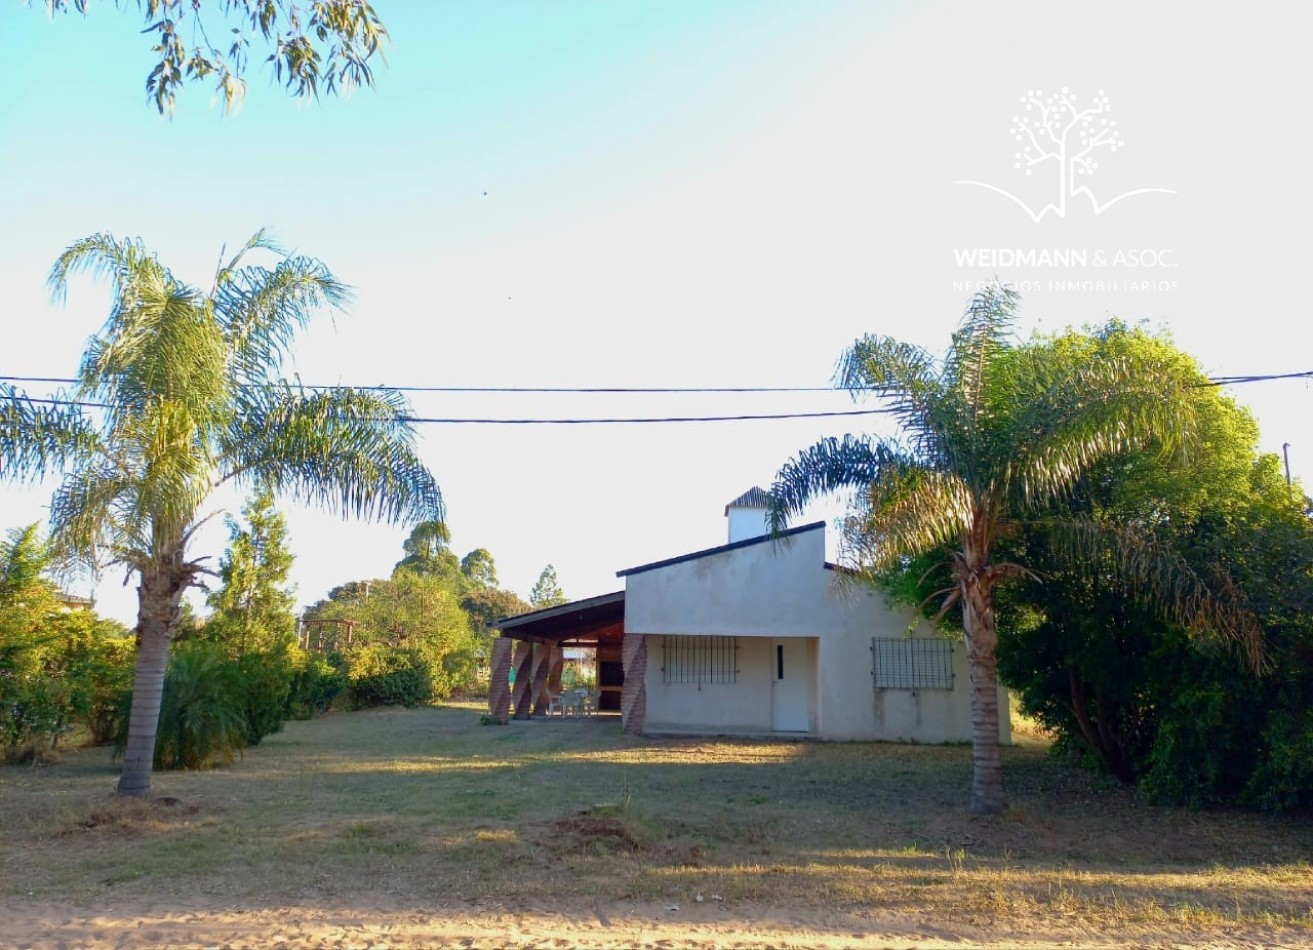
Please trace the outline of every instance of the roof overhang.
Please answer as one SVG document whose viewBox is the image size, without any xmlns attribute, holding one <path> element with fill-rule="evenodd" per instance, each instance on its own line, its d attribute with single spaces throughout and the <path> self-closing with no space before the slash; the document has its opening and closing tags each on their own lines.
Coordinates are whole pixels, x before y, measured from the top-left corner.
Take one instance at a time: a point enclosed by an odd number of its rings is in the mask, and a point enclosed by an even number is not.
<svg viewBox="0 0 1313 950">
<path fill-rule="evenodd" d="M 825 528 L 825 522 L 821 521 L 803 525 L 774 534 L 751 538 L 687 554 L 618 571 L 616 576 L 623 577 L 639 573 L 761 544 L 775 542 L 784 542 L 798 534 Z"/>
<path fill-rule="evenodd" d="M 504 619 L 495 624 L 504 636 L 514 639 L 558 643 L 570 641 L 599 642 L 619 642 L 623 637 L 625 591 L 619 591 L 539 610 Z"/>
</svg>

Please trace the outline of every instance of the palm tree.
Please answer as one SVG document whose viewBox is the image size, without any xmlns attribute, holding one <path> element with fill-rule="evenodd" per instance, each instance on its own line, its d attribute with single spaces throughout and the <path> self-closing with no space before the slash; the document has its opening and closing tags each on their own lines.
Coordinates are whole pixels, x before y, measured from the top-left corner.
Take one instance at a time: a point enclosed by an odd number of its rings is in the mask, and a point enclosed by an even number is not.
<svg viewBox="0 0 1313 950">
<path fill-rule="evenodd" d="M 835 384 L 857 395 L 874 393 L 886 399 L 903 437 L 848 436 L 823 440 L 783 465 L 771 490 L 770 521 L 776 533 L 819 494 L 856 489 L 856 506 L 845 521 L 845 542 L 858 576 L 869 580 L 902 561 L 937 550 L 945 550 L 951 583 L 943 592 L 940 616 L 956 606 L 961 610 L 970 674 L 973 745 L 972 812 L 990 814 L 1006 808 L 1000 757 L 994 590 L 1005 579 L 1034 575 L 1021 565 L 996 558 L 997 543 L 1027 517 L 1042 521 L 1077 563 L 1112 546 L 1125 581 L 1148 594 L 1171 614 L 1194 627 L 1205 625 L 1248 644 L 1257 642 L 1255 623 L 1244 611 L 1210 595 L 1206 585 L 1148 533 L 1126 525 L 1114 527 L 1045 517 L 1048 503 L 1064 497 L 1093 463 L 1118 453 L 1150 449 L 1171 453 L 1188 445 L 1194 429 L 1190 382 L 1169 368 L 1111 360 L 1072 367 L 1041 345 L 1015 346 L 1011 334 L 1018 297 L 998 285 L 975 295 L 942 361 L 921 348 L 885 337 L 865 336 L 841 357 Z"/>
<path fill-rule="evenodd" d="M 417 455 L 404 399 L 387 390 L 307 390 L 276 375 L 295 333 L 319 307 L 344 307 L 350 292 L 316 259 L 286 254 L 260 231 L 218 270 L 208 293 L 179 281 L 139 242 L 98 234 L 73 244 L 58 259 L 48 279 L 54 298 L 63 299 L 70 275 L 83 270 L 109 279 L 114 293 L 109 317 L 84 353 L 73 398 L 81 405 L 37 413 L 32 405 L 10 393 L 8 429 L 0 428 L 0 444 L 27 473 L 49 471 L 66 457 L 69 464 L 51 505 L 52 542 L 69 561 L 97 569 L 119 564 L 138 579 L 138 648 L 128 740 L 118 791 L 125 795 L 148 795 L 164 675 L 184 592 L 209 570 L 188 549 L 199 526 L 212 515 L 204 508 L 220 487 L 262 485 L 294 499 L 321 504 L 348 514 L 392 521 L 442 521 L 442 498 L 433 477 Z M 261 250 L 277 256 L 272 268 L 247 262 L 248 255 Z"/>
</svg>

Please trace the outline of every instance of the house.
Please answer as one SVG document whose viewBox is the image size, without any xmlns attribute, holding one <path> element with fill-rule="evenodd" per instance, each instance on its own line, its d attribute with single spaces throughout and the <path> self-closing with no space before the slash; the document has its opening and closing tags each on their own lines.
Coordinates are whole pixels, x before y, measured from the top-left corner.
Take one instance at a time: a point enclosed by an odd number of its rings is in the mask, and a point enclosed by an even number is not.
<svg viewBox="0 0 1313 950">
<path fill-rule="evenodd" d="M 492 715 L 506 717 L 512 700 L 518 719 L 541 712 L 559 674 L 562 644 L 596 647 L 603 708 L 619 711 L 627 732 L 647 734 L 787 734 L 835 740 L 966 742 L 972 738 L 969 681 L 964 645 L 937 635 L 911 609 L 891 609 L 877 591 L 836 583 L 838 567 L 826 561 L 825 523 L 804 524 L 771 538 L 765 521 L 767 493 L 755 487 L 727 505 L 728 539 L 724 545 L 622 570 L 624 590 L 501 621 L 502 638 L 494 650 Z M 1006 691 L 1000 688 L 1000 740 L 1010 742 Z M 515 662 L 515 695 L 501 687 Z"/>
<path fill-rule="evenodd" d="M 60 606 L 59 609 L 61 613 L 69 613 L 82 610 L 95 610 L 95 597 L 83 597 L 68 592 L 60 588 L 56 593 L 56 599 Z"/>
</svg>

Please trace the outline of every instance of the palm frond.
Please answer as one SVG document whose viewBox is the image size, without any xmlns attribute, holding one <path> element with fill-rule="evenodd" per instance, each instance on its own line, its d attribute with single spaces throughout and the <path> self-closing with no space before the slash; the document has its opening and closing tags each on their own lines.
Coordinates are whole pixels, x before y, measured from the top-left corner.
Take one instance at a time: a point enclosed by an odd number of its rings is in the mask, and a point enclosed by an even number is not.
<svg viewBox="0 0 1313 950">
<path fill-rule="evenodd" d="M 104 330 L 89 344 L 80 369 L 81 392 L 109 404 L 109 427 L 114 428 L 123 417 L 144 411 L 149 405 L 162 400 L 184 405 L 200 426 L 207 428 L 222 423 L 230 385 L 225 372 L 226 350 L 220 330 L 210 316 L 205 298 L 193 289 L 177 284 L 163 274 L 148 270 L 136 275 L 129 294 L 120 299 Z"/>
<path fill-rule="evenodd" d="M 154 404 L 134 420 L 124 422 L 114 434 L 121 444 L 136 451 L 136 457 L 131 468 L 134 486 L 131 516 L 134 522 L 149 522 L 156 539 L 152 545 L 161 551 L 171 551 L 192 523 L 206 498 L 214 488 L 216 463 L 212 436 L 201 431 L 187 407 L 170 402 Z"/>
<path fill-rule="evenodd" d="M 939 465 L 952 453 L 953 425 L 945 425 L 943 410 L 946 396 L 934 357 L 923 348 L 887 337 L 870 335 L 860 339 L 841 357 L 835 376 L 836 386 L 851 390 L 855 399 L 861 393 L 875 391 L 897 421 L 908 444 L 917 455 L 928 462 Z"/>
<path fill-rule="evenodd" d="M 226 272 L 216 284 L 215 315 L 222 328 L 238 379 L 243 382 L 269 381 L 280 367 L 297 330 L 306 325 L 313 312 L 321 307 L 344 308 L 352 298 L 350 289 L 336 279 L 323 263 L 313 258 L 298 256 L 284 258 L 272 269 L 252 265 Z"/>
<path fill-rule="evenodd" d="M 52 548 L 59 568 L 69 572 L 84 568 L 96 572 L 108 565 L 121 562 L 134 569 L 147 557 L 149 546 L 147 525 L 139 520 L 134 524 L 130 515 L 133 486 L 131 477 L 112 466 L 104 464 L 98 466 L 81 466 L 67 474 L 52 498 L 50 519 Z"/>
<path fill-rule="evenodd" d="M 220 250 L 221 263 L 215 274 L 212 296 L 216 294 L 220 288 L 240 266 L 246 255 L 255 250 L 266 250 L 279 256 L 287 256 L 287 252 L 269 232 L 266 228 L 259 228 L 226 263 L 221 262 L 227 247 Z"/>
<path fill-rule="evenodd" d="M 94 453 L 82 455 L 54 495 L 51 511 L 52 533 L 62 562 L 96 569 L 119 562 L 135 569 L 153 556 L 170 557 L 213 487 L 213 463 L 209 441 L 197 437 L 196 427 L 185 406 L 169 402 L 154 402 L 138 415 L 123 414 L 116 429 L 100 434 L 107 444 Z"/>
<path fill-rule="evenodd" d="M 151 266 L 163 270 L 154 256 L 147 250 L 139 239 L 118 240 L 110 233 L 97 233 L 74 243 L 60 255 L 47 278 L 47 286 L 54 300 L 61 303 L 66 299 L 68 278 L 77 272 L 88 272 L 97 277 L 108 277 L 112 282 L 115 299 L 122 296 L 123 292 L 132 282 L 134 273 Z"/>
<path fill-rule="evenodd" d="M 807 504 L 823 495 L 846 489 L 867 487 L 878 477 L 884 466 L 907 462 L 905 455 L 893 443 L 862 436 L 845 435 L 841 439 L 833 437 L 826 438 L 800 453 L 780 468 L 770 491 L 767 518 L 773 532 L 784 531 L 791 517 L 801 513 Z"/>
<path fill-rule="evenodd" d="M 1132 524 L 1103 522 L 1079 517 L 1034 521 L 1031 525 L 1043 531 L 1066 569 L 1113 583 L 1125 593 L 1150 603 L 1168 619 L 1200 637 L 1212 637 L 1240 649 L 1253 669 L 1261 672 L 1266 665 L 1262 630 L 1242 591 L 1224 571 L 1216 568 L 1210 577 L 1203 577 L 1165 537 Z"/>
<path fill-rule="evenodd" d="M 858 510 L 846 519 L 843 543 L 846 560 L 862 565 L 864 570 L 876 575 L 900 559 L 950 545 L 971 527 L 975 505 L 969 486 L 957 475 L 904 463 L 885 466 L 860 502 Z"/>
<path fill-rule="evenodd" d="M 315 393 L 286 384 L 242 390 L 237 401 L 237 410 L 222 442 L 227 478 L 244 481 L 262 480 L 274 491 L 304 501 L 326 505 L 343 513 L 391 521 L 445 521 L 441 492 L 424 462 L 416 455 L 407 402 L 396 391 L 343 389 Z"/>
<path fill-rule="evenodd" d="M 1000 447 L 1008 456 L 1003 466 L 1002 487 L 1008 497 L 1029 510 L 1063 495 L 1097 462 L 1120 453 L 1154 447 L 1164 453 L 1181 450 L 1191 442 L 1196 427 L 1195 406 L 1188 380 L 1173 369 L 1115 359 L 1104 359 L 1060 373 L 1042 365 L 1043 360 L 1019 353 L 1016 363 L 1029 378 L 1030 397 L 1015 410 L 1008 440 Z"/>
<path fill-rule="evenodd" d="M 935 407 L 935 424 L 944 434 L 944 468 L 959 472 L 977 492 L 985 493 L 997 472 L 990 449 L 995 443 L 994 430 L 1005 425 L 1015 395 L 1007 388 L 1005 368 L 1013 346 L 1013 329 L 1019 296 L 1009 288 L 995 284 L 977 293 L 968 306 L 945 354 L 941 378 L 942 394 Z"/>
<path fill-rule="evenodd" d="M 0 476 L 21 480 L 40 477 L 60 467 L 80 453 L 90 451 L 97 443 L 95 431 L 77 406 L 61 404 L 39 405 L 7 384 L 0 383 Z"/>
<path fill-rule="evenodd" d="M 959 391 L 974 420 L 982 407 L 988 370 L 1000 355 L 1010 349 L 1019 297 L 1015 290 L 1000 284 L 992 284 L 974 295 L 952 340 L 944 362 L 944 382 L 947 389 Z"/>
</svg>

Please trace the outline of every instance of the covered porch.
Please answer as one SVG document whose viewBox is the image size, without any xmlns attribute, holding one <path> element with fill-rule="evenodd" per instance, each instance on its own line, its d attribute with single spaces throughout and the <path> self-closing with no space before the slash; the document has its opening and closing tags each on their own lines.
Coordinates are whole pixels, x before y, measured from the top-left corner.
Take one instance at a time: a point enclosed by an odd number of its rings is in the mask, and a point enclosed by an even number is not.
<svg viewBox="0 0 1313 950">
<path fill-rule="evenodd" d="M 502 635 L 492 642 L 489 712 L 493 719 L 502 722 L 547 716 L 551 695 L 561 694 L 566 648 L 587 648 L 593 650 L 598 713 L 603 716 L 621 717 L 627 732 L 641 729 L 641 715 L 632 724 L 625 710 L 634 711 L 635 678 L 629 674 L 634 657 L 627 657 L 624 627 L 625 593 L 620 591 L 507 618 L 498 623 Z M 643 672 L 636 678 L 637 692 L 642 692 Z M 641 646 L 643 638 L 632 638 Z"/>
</svg>

